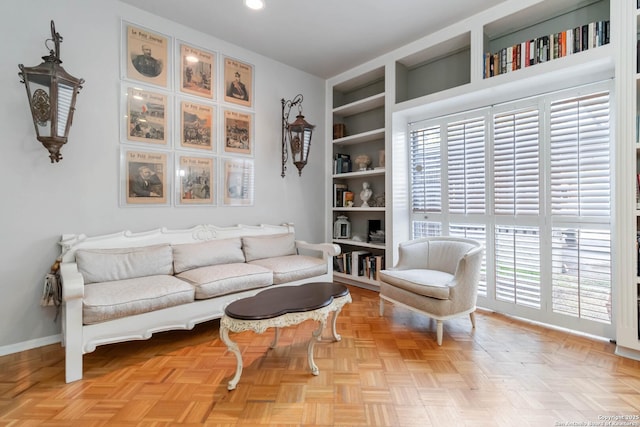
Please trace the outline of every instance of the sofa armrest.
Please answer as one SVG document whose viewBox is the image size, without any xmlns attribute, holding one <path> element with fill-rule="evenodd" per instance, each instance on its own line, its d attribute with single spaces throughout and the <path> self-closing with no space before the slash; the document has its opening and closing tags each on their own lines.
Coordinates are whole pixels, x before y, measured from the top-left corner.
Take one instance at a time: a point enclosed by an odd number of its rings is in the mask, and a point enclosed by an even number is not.
<svg viewBox="0 0 640 427">
<path fill-rule="evenodd" d="M 298 250 L 302 249 L 306 250 L 319 251 L 323 253 L 323 258 L 326 258 L 338 255 L 342 251 L 339 245 L 328 243 L 324 243 L 314 244 L 306 242 L 307 241 L 296 240 L 295 243 Z"/>
<path fill-rule="evenodd" d="M 75 299 L 82 299 L 84 295 L 84 279 L 81 273 L 78 271 L 76 263 L 62 263 L 60 266 L 60 274 L 62 289 L 62 300 L 66 302 Z"/>
</svg>

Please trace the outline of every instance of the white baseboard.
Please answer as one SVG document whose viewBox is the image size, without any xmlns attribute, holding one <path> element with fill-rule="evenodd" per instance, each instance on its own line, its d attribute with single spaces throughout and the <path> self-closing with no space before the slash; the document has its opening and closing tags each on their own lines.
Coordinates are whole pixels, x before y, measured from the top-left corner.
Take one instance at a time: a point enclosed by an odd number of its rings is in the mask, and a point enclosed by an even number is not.
<svg viewBox="0 0 640 427">
<path fill-rule="evenodd" d="M 62 342 L 61 341 L 61 334 L 59 334 L 50 336 L 22 342 L 5 346 L 0 346 L 0 356 L 3 356 L 48 345 Z"/>
<path fill-rule="evenodd" d="M 621 356 L 631 359 L 635 360 L 640 361 L 640 351 L 639 351 L 618 345 L 616 347 L 615 354 Z"/>
</svg>

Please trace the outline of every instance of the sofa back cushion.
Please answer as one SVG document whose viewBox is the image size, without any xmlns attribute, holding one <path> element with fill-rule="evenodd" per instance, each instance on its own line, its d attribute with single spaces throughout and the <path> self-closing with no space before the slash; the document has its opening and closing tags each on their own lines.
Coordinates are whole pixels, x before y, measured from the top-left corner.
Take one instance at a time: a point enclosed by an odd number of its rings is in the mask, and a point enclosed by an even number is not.
<svg viewBox="0 0 640 427">
<path fill-rule="evenodd" d="M 245 259 L 240 238 L 233 238 L 205 241 L 205 242 L 182 244 L 173 246 L 173 253 L 174 269 L 177 275 L 185 271 L 201 267 L 214 265 L 236 263 L 244 263 Z"/>
<path fill-rule="evenodd" d="M 277 257 L 297 254 L 296 250 L 294 233 L 286 233 L 284 234 L 253 236 L 246 236 L 242 237 L 242 247 L 247 263 L 255 260 L 273 257 Z"/>
<path fill-rule="evenodd" d="M 152 246 L 109 249 L 79 249 L 76 253 L 76 260 L 79 272 L 83 275 L 85 284 L 121 280 L 154 275 L 173 275 L 173 260 L 171 246 L 166 244 Z"/>
</svg>

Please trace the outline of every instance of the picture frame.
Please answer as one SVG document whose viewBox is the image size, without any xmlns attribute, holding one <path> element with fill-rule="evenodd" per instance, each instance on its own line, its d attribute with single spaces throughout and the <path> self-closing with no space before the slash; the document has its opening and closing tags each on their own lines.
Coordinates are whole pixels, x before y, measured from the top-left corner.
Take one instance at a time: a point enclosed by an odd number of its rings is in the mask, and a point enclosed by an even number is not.
<svg viewBox="0 0 640 427">
<path fill-rule="evenodd" d="M 253 108 L 254 90 L 254 69 L 253 65 L 228 57 L 224 57 L 224 101 L 230 103 L 250 108 Z"/>
<path fill-rule="evenodd" d="M 178 40 L 177 43 L 178 73 L 177 74 L 178 78 L 176 84 L 180 93 L 205 98 L 209 100 L 215 100 L 216 96 L 215 91 L 217 80 L 217 69 L 216 65 L 217 53 L 194 46 L 185 42 Z"/>
<path fill-rule="evenodd" d="M 160 87 L 170 89 L 171 80 L 172 58 L 170 54 L 171 37 L 134 24 L 126 21 L 122 21 L 123 40 L 122 53 L 122 71 L 125 78 Z"/>
<path fill-rule="evenodd" d="M 139 85 L 124 83 L 121 88 L 121 127 L 122 131 L 121 140 L 128 143 L 136 143 L 159 146 L 169 146 L 171 119 L 170 121 L 171 96 L 160 91 Z"/>
<path fill-rule="evenodd" d="M 175 206 L 213 206 L 216 202 L 216 159 L 213 157 L 206 157 L 186 155 L 176 155 L 176 166 L 175 183 L 176 197 Z"/>
<path fill-rule="evenodd" d="M 224 158 L 222 161 L 223 184 L 222 193 L 223 205 L 228 206 L 252 206 L 254 202 L 254 162 L 250 159 Z"/>
<path fill-rule="evenodd" d="M 254 152 L 253 121 L 253 115 L 252 113 L 235 110 L 225 109 L 223 111 L 223 137 L 224 153 L 231 154 L 235 154 L 252 156 Z"/>
<path fill-rule="evenodd" d="M 216 152 L 217 119 L 217 109 L 215 105 L 179 98 L 176 108 L 178 112 L 178 134 L 176 137 L 176 148 L 212 152 Z"/>
<path fill-rule="evenodd" d="M 121 206 L 146 206 L 150 205 L 169 206 L 170 202 L 171 173 L 169 169 L 171 152 L 126 148 L 122 148 L 120 173 L 121 177 Z"/>
</svg>

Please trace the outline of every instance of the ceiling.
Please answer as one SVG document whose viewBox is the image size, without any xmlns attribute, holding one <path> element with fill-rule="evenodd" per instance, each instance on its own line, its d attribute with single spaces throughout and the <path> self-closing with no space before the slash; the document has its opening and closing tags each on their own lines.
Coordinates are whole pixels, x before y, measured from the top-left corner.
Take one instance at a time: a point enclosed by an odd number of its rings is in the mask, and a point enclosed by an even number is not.
<svg viewBox="0 0 640 427">
<path fill-rule="evenodd" d="M 245 7 L 242 0 L 122 0 L 123 2 L 247 49 L 322 78 L 329 78 L 424 36 L 500 3 L 506 0 L 297 0 L 265 0 L 266 6 L 262 11 L 254 11 Z"/>
</svg>

